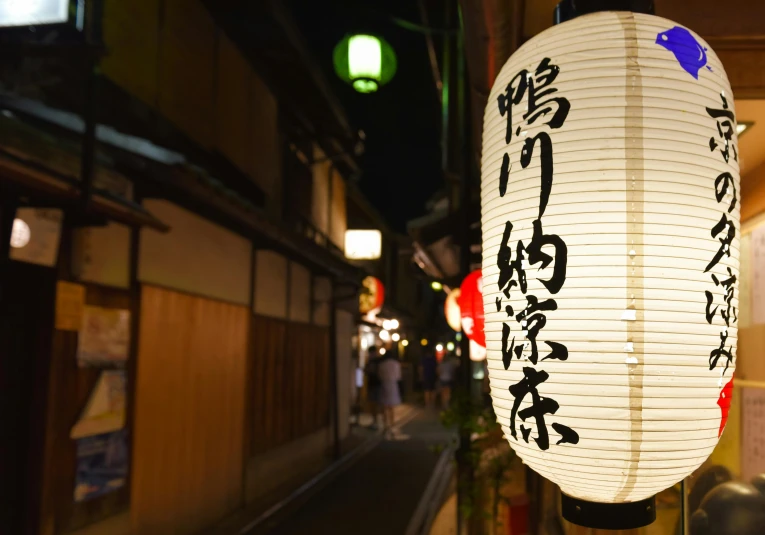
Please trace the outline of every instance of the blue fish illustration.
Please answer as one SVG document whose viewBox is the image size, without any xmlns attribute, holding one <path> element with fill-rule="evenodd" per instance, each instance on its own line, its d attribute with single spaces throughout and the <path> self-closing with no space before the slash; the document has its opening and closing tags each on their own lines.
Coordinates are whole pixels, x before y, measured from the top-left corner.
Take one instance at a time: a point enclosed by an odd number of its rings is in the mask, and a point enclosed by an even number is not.
<svg viewBox="0 0 765 535">
<path fill-rule="evenodd" d="M 701 45 L 686 28 L 676 26 L 671 29 L 657 34 L 656 43 L 673 53 L 682 68 L 690 74 L 696 79 L 698 79 L 698 71 L 707 64 L 707 59 L 706 48 L 702 47 Z M 707 66 L 707 69 L 711 71 L 711 67 Z"/>
</svg>

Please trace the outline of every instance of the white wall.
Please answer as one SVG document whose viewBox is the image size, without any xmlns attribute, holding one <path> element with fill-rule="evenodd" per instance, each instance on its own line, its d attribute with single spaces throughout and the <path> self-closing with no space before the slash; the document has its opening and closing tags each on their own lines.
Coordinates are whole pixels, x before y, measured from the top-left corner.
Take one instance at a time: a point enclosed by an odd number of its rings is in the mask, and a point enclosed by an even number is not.
<svg viewBox="0 0 765 535">
<path fill-rule="evenodd" d="M 332 162 L 328 161 L 325 154 L 318 146 L 314 145 L 314 159 L 320 162 L 312 166 L 313 183 L 312 190 L 312 218 L 314 226 L 326 235 L 329 235 L 330 205 L 330 171 L 332 166 Z"/>
<path fill-rule="evenodd" d="M 352 337 L 355 331 L 353 314 L 339 309 L 336 313 L 336 332 L 337 338 L 336 342 L 337 358 L 337 380 L 338 390 L 337 394 L 339 427 L 339 431 L 341 439 L 348 435 L 350 430 L 349 420 L 352 399 L 351 394 L 351 382 L 348 377 L 355 374 L 352 356 Z"/>
<path fill-rule="evenodd" d="M 311 272 L 302 265 L 295 262 L 290 262 L 289 271 L 290 286 L 289 293 L 289 307 L 288 316 L 291 321 L 302 322 L 311 322 L 311 303 L 312 299 L 311 278 Z"/>
<path fill-rule="evenodd" d="M 752 266 L 751 233 L 747 233 L 741 236 L 740 243 L 740 262 L 739 285 L 738 297 L 739 301 L 738 322 L 738 328 L 743 329 L 750 326 L 752 321 L 752 301 L 751 296 L 752 286 L 751 281 L 752 275 Z"/>
<path fill-rule="evenodd" d="M 75 277 L 83 281 L 121 288 L 129 288 L 130 280 L 130 243 L 131 235 L 130 228 L 124 225 L 111 222 L 103 227 L 90 227 L 73 230 L 72 259 L 72 272 Z"/>
<path fill-rule="evenodd" d="M 313 298 L 313 323 L 317 325 L 326 326 L 330 325 L 331 302 L 332 292 L 331 280 L 326 277 L 318 277 L 314 277 Z"/>
<path fill-rule="evenodd" d="M 256 255 L 254 294 L 254 313 L 261 315 L 286 319 L 287 313 L 288 259 L 270 250 L 257 250 Z"/>
<path fill-rule="evenodd" d="M 169 202 L 162 200 L 146 200 L 143 205 L 159 219 L 171 227 L 170 233 L 163 233 L 150 229 L 141 229 L 138 269 L 138 277 L 140 281 L 233 303 L 249 305 L 251 288 L 251 242 L 245 238 Z"/>
</svg>

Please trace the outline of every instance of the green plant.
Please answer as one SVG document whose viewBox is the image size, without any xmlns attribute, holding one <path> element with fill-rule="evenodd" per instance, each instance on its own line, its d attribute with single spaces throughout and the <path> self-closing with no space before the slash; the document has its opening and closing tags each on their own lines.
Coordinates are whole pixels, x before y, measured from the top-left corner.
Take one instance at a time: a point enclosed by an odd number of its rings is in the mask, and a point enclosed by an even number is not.
<svg viewBox="0 0 765 535">
<path fill-rule="evenodd" d="M 496 524 L 501 497 L 500 490 L 508 480 L 508 472 L 516 457 L 514 451 L 509 448 L 495 414 L 490 406 L 482 406 L 462 392 L 457 392 L 453 397 L 450 407 L 441 413 L 441 422 L 445 427 L 455 430 L 459 435 L 471 436 L 469 448 L 462 454 L 473 477 L 462 477 L 458 479 L 458 491 L 462 493 L 461 512 L 464 519 L 489 518 Z M 481 491 L 487 486 L 492 489 L 492 502 L 487 510 L 482 506 Z"/>
</svg>

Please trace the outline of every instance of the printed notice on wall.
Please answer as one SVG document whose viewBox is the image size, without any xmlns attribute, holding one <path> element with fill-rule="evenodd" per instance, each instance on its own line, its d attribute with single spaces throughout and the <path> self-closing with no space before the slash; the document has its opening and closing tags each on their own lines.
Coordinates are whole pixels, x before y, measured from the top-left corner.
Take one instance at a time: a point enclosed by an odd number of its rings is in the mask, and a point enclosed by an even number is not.
<svg viewBox="0 0 765 535">
<path fill-rule="evenodd" d="M 70 438 L 77 439 L 113 432 L 123 429 L 125 425 L 126 373 L 122 370 L 106 370 L 101 373 L 97 382 L 92 390 L 88 401 L 77 422 L 73 427 L 70 433 Z"/>
<path fill-rule="evenodd" d="M 54 267 L 57 263 L 63 215 L 62 209 L 19 208 L 16 213 L 11 236 L 11 246 L 9 256 L 13 260 L 31 263 L 49 267 Z"/>
<path fill-rule="evenodd" d="M 751 279 L 751 291 L 752 325 L 765 324 L 765 225 L 761 225 L 754 229 L 751 236 L 751 259 L 752 263 L 751 270 L 752 274 Z"/>
<path fill-rule="evenodd" d="M 765 472 L 765 389 L 755 388 L 742 388 L 742 476 L 744 481 L 750 481 L 752 477 Z"/>
<path fill-rule="evenodd" d="M 77 441 L 77 465 L 74 496 L 75 502 L 84 502 L 115 491 L 125 486 L 128 470 L 128 451 L 127 430 L 122 430 L 117 432 L 87 437 Z"/>
<path fill-rule="evenodd" d="M 82 328 L 85 298 L 85 289 L 83 285 L 62 281 L 57 281 L 57 287 L 55 313 L 55 328 L 59 330 L 72 331 L 78 331 Z"/>
<path fill-rule="evenodd" d="M 124 367 L 128 357 L 130 330 L 130 314 L 129 310 L 86 306 L 84 310 L 82 328 L 80 328 L 77 356 L 79 367 Z"/>
</svg>

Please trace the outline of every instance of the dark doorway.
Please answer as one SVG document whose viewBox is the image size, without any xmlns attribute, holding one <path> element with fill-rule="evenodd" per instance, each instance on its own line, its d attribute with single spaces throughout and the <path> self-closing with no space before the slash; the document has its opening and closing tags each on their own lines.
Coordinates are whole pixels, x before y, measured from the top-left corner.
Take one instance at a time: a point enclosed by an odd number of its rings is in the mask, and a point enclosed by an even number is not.
<svg viewBox="0 0 765 535">
<path fill-rule="evenodd" d="M 0 302 L 0 524 L 3 532 L 24 535 L 34 533 L 37 529 L 44 431 L 48 365 L 50 357 L 56 282 L 56 269 L 9 260 L 10 229 L 13 223 L 16 208 L 6 203 L 0 209 Z"/>
</svg>

